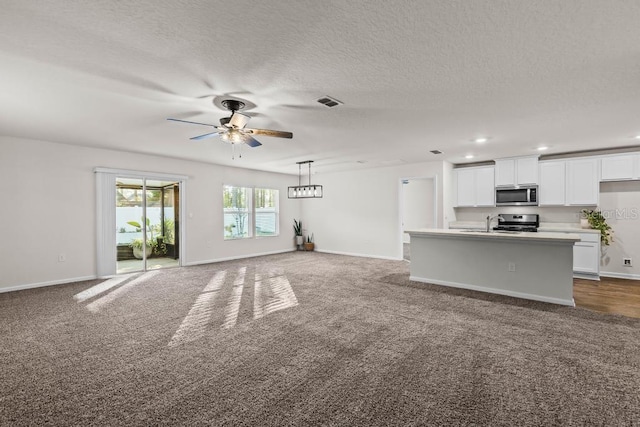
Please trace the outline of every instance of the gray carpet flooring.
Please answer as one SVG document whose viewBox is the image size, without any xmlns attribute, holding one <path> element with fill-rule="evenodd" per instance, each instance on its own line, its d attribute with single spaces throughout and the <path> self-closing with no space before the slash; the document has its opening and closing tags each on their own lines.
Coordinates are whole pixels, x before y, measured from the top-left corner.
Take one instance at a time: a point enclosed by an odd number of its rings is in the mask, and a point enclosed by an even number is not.
<svg viewBox="0 0 640 427">
<path fill-rule="evenodd" d="M 407 262 L 379 260 L 306 252 L 292 253 L 192 267 L 162 270 L 105 281 L 95 280 L 0 295 L 0 425 L 98 425 L 363 426 L 474 425 L 508 426 L 573 425 L 622 426 L 640 425 L 640 320 L 577 309 L 410 282 Z"/>
</svg>

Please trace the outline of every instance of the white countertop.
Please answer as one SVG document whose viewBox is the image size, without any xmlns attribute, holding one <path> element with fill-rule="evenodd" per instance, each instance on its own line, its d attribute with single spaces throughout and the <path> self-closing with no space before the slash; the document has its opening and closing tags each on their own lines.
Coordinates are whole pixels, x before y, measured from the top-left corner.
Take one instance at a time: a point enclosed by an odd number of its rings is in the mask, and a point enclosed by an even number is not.
<svg viewBox="0 0 640 427">
<path fill-rule="evenodd" d="M 582 228 L 578 224 L 568 223 L 549 223 L 541 222 L 538 231 L 553 232 L 560 232 L 581 233 L 585 233 L 600 234 L 600 230 L 593 229 L 589 228 L 588 229 Z"/>
<path fill-rule="evenodd" d="M 541 222 L 537 232 L 551 232 L 574 233 L 587 233 L 600 234 L 600 230 L 580 228 L 580 224 L 576 223 L 563 223 Z M 449 229 L 477 229 L 481 230 L 486 228 L 486 221 L 456 221 L 449 224 Z M 494 220 L 492 227 L 496 225 Z"/>
<path fill-rule="evenodd" d="M 405 230 L 412 236 L 430 236 L 428 235 L 443 237 L 447 236 L 459 238 L 477 238 L 496 239 L 544 241 L 566 242 L 572 244 L 581 240 L 579 234 L 564 232 L 549 232 L 545 231 L 531 232 L 508 232 L 492 231 L 488 233 L 479 228 L 474 230 L 470 227 L 465 229 L 427 229 Z"/>
</svg>

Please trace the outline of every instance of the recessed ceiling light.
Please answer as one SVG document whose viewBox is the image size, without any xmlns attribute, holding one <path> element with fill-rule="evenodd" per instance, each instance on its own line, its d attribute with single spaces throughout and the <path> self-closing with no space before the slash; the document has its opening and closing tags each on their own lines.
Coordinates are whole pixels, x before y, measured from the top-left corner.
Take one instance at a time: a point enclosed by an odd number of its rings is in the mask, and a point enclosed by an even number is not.
<svg viewBox="0 0 640 427">
<path fill-rule="evenodd" d="M 536 149 L 539 151 L 543 151 L 548 149 L 550 147 L 545 146 L 541 146 Z"/>
<path fill-rule="evenodd" d="M 465 157 L 466 159 L 470 159 L 474 158 L 474 155 L 466 155 Z"/>
<path fill-rule="evenodd" d="M 487 142 L 488 138 L 484 137 L 481 137 L 474 139 L 474 142 L 479 143 L 483 143 Z"/>
<path fill-rule="evenodd" d="M 635 139 L 640 139 L 640 135 L 636 135 L 638 136 L 635 136 Z"/>
</svg>

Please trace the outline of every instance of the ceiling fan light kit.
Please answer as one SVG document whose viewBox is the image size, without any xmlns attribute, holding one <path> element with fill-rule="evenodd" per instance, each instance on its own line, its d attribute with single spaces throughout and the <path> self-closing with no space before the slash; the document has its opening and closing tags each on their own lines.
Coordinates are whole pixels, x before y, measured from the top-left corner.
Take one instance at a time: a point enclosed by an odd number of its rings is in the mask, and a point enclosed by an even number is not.
<svg viewBox="0 0 640 427">
<path fill-rule="evenodd" d="M 288 198 L 291 199 L 314 198 L 323 198 L 323 186 L 319 185 L 311 184 L 311 166 L 312 160 L 297 162 L 299 166 L 299 178 L 297 186 L 288 186 Z M 309 182 L 306 186 L 301 184 L 301 168 L 303 164 L 308 164 L 309 170 Z"/>
</svg>

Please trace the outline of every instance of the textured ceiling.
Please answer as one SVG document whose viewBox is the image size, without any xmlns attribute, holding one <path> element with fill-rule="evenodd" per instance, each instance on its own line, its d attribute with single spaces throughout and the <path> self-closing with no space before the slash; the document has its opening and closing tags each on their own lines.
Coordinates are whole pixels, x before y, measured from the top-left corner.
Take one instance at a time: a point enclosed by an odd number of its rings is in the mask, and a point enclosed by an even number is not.
<svg viewBox="0 0 640 427">
<path fill-rule="evenodd" d="M 640 75 L 640 1 L 558 0 L 321 1 L 299 0 L 266 2 L 193 0 L 158 1 L 4 0 L 0 17 L 0 134 L 58 142 L 154 154 L 277 172 L 297 173 L 297 161 L 312 159 L 316 172 L 435 160 L 458 163 L 537 153 L 536 146 L 549 145 L 546 154 L 640 144 Z M 259 137 L 263 147 L 242 149 L 242 158 L 231 159 L 231 146 L 216 139 L 191 141 L 187 138 L 208 132 L 206 127 L 165 121 L 169 117 L 214 124 L 227 114 L 212 102 L 225 95 L 250 101 L 251 127 L 293 131 L 293 140 Z M 326 94 L 345 103 L 331 110 L 315 101 Z M 480 135 L 490 139 L 482 146 L 471 141 Z M 444 153 L 437 156 L 428 151 L 436 149 Z"/>
</svg>

